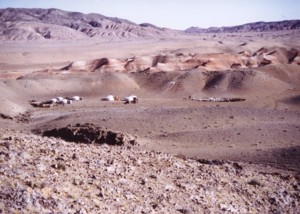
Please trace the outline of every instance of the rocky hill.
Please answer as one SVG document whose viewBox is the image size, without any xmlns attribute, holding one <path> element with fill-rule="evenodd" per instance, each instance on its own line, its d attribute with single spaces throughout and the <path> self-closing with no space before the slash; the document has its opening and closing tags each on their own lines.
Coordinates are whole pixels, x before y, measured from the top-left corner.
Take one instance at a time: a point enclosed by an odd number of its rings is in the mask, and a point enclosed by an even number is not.
<svg viewBox="0 0 300 214">
<path fill-rule="evenodd" d="M 299 176 L 274 173 L 257 172 L 252 165 L 214 160 L 210 161 L 199 159 L 188 159 L 183 156 L 173 156 L 158 152 L 150 152 L 124 146 L 112 146 L 105 144 L 88 144 L 68 142 L 51 137 L 47 138 L 31 134 L 24 134 L 17 132 L 0 130 L 0 171 L 1 175 L 0 190 L 0 213 L 18 213 L 21 209 L 23 213 L 179 213 L 299 213 Z"/>
<path fill-rule="evenodd" d="M 286 20 L 288 21 L 270 22 L 260 22 L 250 23 L 242 25 L 227 27 L 214 27 L 206 28 L 192 27 L 185 30 L 184 32 L 191 34 L 206 33 L 235 33 L 256 32 L 268 32 L 272 31 L 291 30 L 295 30 L 300 29 L 300 20 Z"/>
<path fill-rule="evenodd" d="M 73 39 L 96 38 L 155 38 L 159 37 L 176 35 L 180 32 L 164 28 L 160 28 L 150 24 L 136 24 L 127 20 L 116 18 L 107 17 L 99 14 L 85 14 L 77 12 L 69 12 L 57 9 L 22 9 L 9 8 L 5 9 L 0 9 L 0 40 L 47 40 L 51 39 L 54 40 Z"/>
</svg>

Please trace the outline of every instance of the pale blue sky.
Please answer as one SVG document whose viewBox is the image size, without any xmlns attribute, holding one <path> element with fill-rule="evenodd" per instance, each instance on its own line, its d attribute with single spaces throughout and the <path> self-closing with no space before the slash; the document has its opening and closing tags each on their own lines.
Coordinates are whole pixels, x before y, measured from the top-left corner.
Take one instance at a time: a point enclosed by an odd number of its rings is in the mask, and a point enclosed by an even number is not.
<svg viewBox="0 0 300 214">
<path fill-rule="evenodd" d="M 14 7 L 15 8 L 57 8 L 69 11 L 76 11 L 86 13 L 98 13 L 106 16 L 124 18 L 139 24 L 145 22 L 154 24 L 161 27 L 167 27 L 175 29 L 185 29 L 192 26 L 196 26 L 205 28 L 215 26 L 229 26 L 259 21 L 276 21 L 292 19 L 300 19 L 300 0 L 83 0 L 0 0 L 0 8 Z"/>
</svg>

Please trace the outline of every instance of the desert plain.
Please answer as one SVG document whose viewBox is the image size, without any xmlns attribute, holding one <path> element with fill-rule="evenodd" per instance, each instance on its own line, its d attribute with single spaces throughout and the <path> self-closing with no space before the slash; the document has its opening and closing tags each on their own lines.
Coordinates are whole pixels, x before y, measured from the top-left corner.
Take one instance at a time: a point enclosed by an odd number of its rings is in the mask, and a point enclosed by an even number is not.
<svg viewBox="0 0 300 214">
<path fill-rule="evenodd" d="M 148 213 L 212 213 L 216 212 L 241 213 L 299 213 L 300 122 L 300 30 L 285 30 L 265 32 L 215 33 L 189 34 L 167 30 L 167 34 L 149 37 L 122 37 L 115 35 L 98 38 L 48 39 L 1 39 L 0 44 L 0 92 L 1 164 L 1 191 L 4 196 L 0 196 L 4 213 L 15 211 L 53 213 L 75 212 L 80 213 L 118 212 L 123 213 L 141 212 Z M 66 142 L 52 137 L 43 137 L 39 134 L 49 130 L 89 123 L 94 126 L 127 134 L 135 138 L 137 144 L 128 146 L 113 146 Z M 30 104 L 31 100 L 44 101 L 57 97 L 69 97 L 77 95 L 84 99 L 70 104 L 53 106 L 48 108 L 35 107 Z M 122 101 L 102 101 L 108 95 L 115 95 L 121 98 L 135 94 L 139 100 L 137 104 L 126 104 Z M 243 98 L 242 102 L 203 102 L 202 98 Z M 28 194 L 37 191 L 40 196 L 35 203 L 33 198 L 17 203 L 22 191 Z M 123 178 L 117 171 L 128 165 L 133 167 L 123 172 Z M 136 170 L 137 175 L 129 175 L 130 170 Z M 248 193 L 233 188 L 248 189 Z M 203 171 L 201 175 L 196 175 L 198 169 Z M 54 161 L 64 162 L 63 167 Z M 100 177 L 105 185 L 101 188 Z M 86 168 L 87 172 L 77 172 Z M 223 183 L 232 184 L 230 188 Z M 92 170 L 93 177 L 88 177 Z M 64 181 L 65 187 L 59 186 Z"/>
</svg>

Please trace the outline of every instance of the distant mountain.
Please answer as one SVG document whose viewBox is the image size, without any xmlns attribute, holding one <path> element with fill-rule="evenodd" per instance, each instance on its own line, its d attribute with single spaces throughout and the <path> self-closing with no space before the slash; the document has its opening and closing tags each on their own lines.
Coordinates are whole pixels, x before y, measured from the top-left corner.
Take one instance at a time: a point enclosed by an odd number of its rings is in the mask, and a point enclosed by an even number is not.
<svg viewBox="0 0 300 214">
<path fill-rule="evenodd" d="M 184 31 L 180 31 L 158 27 L 152 24 L 148 23 L 137 24 L 124 19 L 109 17 L 94 13 L 90 14 L 85 14 L 77 12 L 70 12 L 57 9 L 24 9 L 9 8 L 5 9 L 0 9 L 0 41 L 11 40 L 18 40 L 22 41 L 35 40 L 72 40 L 92 38 L 115 39 L 126 39 L 153 38 L 157 39 L 189 34 L 210 33 L 227 33 L 250 32 L 260 32 L 286 30 L 300 29 L 300 20 L 295 20 L 276 22 L 259 22 L 230 27 L 221 27 L 219 28 L 213 27 L 205 29 L 196 27 L 192 27 Z"/>
<path fill-rule="evenodd" d="M 96 38 L 105 38 L 109 39 L 118 38 L 156 38 L 176 35 L 183 32 L 157 27 L 151 24 L 144 23 L 139 25 L 124 19 L 108 17 L 98 14 L 85 14 L 77 12 L 69 12 L 57 9 L 22 9 L 8 8 L 6 9 L 0 9 L 0 40 L 54 40 L 73 39 Z"/>
<path fill-rule="evenodd" d="M 274 31 L 287 30 L 291 30 L 300 29 L 300 20 L 286 20 L 288 21 L 270 22 L 258 22 L 245 24 L 236 26 L 228 27 L 214 27 L 206 28 L 192 27 L 185 30 L 184 32 L 191 34 L 208 33 L 234 33 L 255 32 L 267 32 Z"/>
</svg>

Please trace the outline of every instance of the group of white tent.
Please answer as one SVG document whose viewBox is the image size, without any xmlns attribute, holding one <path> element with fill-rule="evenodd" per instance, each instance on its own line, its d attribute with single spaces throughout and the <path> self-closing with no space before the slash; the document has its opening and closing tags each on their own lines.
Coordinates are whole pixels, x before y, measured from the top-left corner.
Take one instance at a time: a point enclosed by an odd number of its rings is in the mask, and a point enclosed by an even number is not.
<svg viewBox="0 0 300 214">
<path fill-rule="evenodd" d="M 62 105 L 71 104 L 75 101 L 79 101 L 83 100 L 83 98 L 79 96 L 67 97 L 59 97 L 61 96 L 44 101 L 40 102 L 35 100 L 31 100 L 30 103 L 32 106 L 37 107 L 41 107 L 45 108 L 55 106 Z M 121 99 L 117 96 L 111 95 L 109 95 L 101 99 L 103 101 L 124 101 L 125 105 L 126 104 L 132 103 L 135 104 L 139 101 L 138 100 L 137 96 L 133 95 L 125 97 Z"/>
<path fill-rule="evenodd" d="M 128 96 L 121 99 L 121 101 L 123 101 L 126 103 L 124 104 L 134 103 L 134 104 L 138 102 L 138 99 L 136 95 L 130 95 L 132 96 Z M 101 99 L 104 101 L 120 101 L 120 100 L 119 96 L 109 95 Z"/>
<path fill-rule="evenodd" d="M 74 100 L 75 101 L 79 101 L 84 99 L 83 98 L 79 96 L 75 96 L 71 97 L 60 97 L 52 98 L 52 99 L 40 102 L 35 100 L 31 100 L 30 103 L 32 106 L 37 107 L 43 107 L 45 108 L 59 105 L 72 104 Z"/>
</svg>

